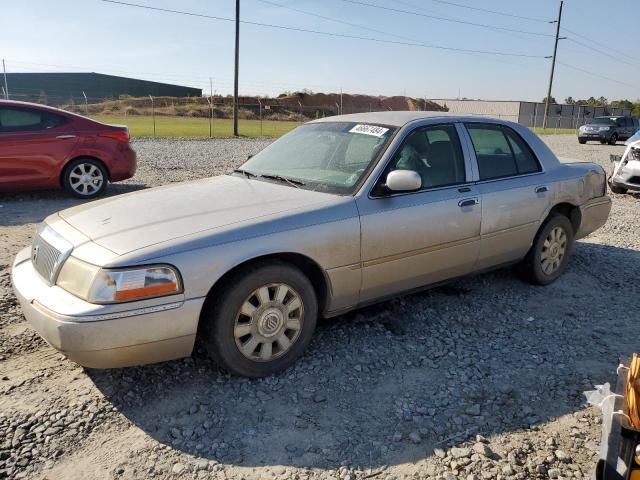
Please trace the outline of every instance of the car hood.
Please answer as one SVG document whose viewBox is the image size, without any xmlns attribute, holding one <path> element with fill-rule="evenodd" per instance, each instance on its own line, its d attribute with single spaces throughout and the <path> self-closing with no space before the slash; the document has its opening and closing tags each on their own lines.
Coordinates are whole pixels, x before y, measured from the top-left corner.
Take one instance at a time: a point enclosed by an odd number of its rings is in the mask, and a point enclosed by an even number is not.
<svg viewBox="0 0 640 480">
<path fill-rule="evenodd" d="M 75 207 L 59 212 L 61 218 L 94 242 L 120 255 L 178 238 L 211 231 L 288 212 L 298 212 L 340 202 L 344 197 L 301 189 L 279 184 L 233 176 L 220 176 L 201 180 L 165 186 L 113 197 Z"/>
</svg>

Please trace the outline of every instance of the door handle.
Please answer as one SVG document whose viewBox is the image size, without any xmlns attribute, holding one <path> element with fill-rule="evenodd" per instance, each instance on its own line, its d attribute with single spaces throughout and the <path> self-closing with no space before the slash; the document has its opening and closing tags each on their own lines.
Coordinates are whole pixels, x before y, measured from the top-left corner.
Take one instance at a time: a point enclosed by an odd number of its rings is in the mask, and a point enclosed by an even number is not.
<svg viewBox="0 0 640 480">
<path fill-rule="evenodd" d="M 478 198 L 477 197 L 475 198 L 469 198 L 463 199 L 458 202 L 459 207 L 463 208 L 464 207 L 473 206 L 478 204 L 479 202 Z"/>
<path fill-rule="evenodd" d="M 69 139 L 76 138 L 76 135 L 70 134 L 66 134 L 68 135 L 60 135 L 55 138 L 57 139 Z"/>
<path fill-rule="evenodd" d="M 549 187 L 547 186 L 539 186 L 535 188 L 535 192 L 536 194 L 541 193 L 545 193 L 549 191 Z"/>
</svg>

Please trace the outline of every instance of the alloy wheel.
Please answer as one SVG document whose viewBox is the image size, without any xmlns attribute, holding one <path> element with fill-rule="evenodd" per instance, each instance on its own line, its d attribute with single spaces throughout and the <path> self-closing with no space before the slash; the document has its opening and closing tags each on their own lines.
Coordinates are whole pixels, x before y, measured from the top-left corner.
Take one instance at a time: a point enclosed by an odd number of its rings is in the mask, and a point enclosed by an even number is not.
<svg viewBox="0 0 640 480">
<path fill-rule="evenodd" d="M 76 193 L 82 196 L 88 196 L 93 194 L 100 190 L 104 182 L 104 176 L 101 170 L 97 166 L 90 163 L 80 163 L 72 168 L 69 174 L 69 185 Z"/>
</svg>

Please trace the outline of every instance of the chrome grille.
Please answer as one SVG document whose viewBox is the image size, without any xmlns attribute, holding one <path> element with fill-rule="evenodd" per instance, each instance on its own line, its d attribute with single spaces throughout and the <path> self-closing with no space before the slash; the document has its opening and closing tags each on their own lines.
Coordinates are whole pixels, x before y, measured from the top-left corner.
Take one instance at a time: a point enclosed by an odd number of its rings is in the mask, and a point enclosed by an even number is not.
<svg viewBox="0 0 640 480">
<path fill-rule="evenodd" d="M 43 225 L 39 230 L 32 244 L 31 253 L 31 260 L 34 268 L 43 278 L 48 284 L 54 284 L 56 280 L 60 268 L 71 252 L 73 246 L 47 225 Z"/>
<path fill-rule="evenodd" d="M 54 271 L 58 263 L 62 253 L 39 236 L 34 239 L 32 246 L 31 255 L 32 262 L 35 269 L 47 282 L 51 282 Z"/>
</svg>

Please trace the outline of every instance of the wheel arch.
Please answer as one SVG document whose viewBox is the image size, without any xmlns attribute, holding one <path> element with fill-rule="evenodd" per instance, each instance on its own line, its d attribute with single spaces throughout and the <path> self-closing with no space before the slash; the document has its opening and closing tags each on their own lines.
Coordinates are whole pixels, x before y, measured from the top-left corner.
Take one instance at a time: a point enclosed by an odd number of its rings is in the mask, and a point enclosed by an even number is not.
<svg viewBox="0 0 640 480">
<path fill-rule="evenodd" d="M 111 173 L 107 164 L 101 159 L 95 156 L 89 155 L 78 155 L 71 158 L 65 163 L 60 172 L 59 179 L 59 184 L 62 189 L 64 186 L 64 177 L 69 166 L 74 162 L 78 160 L 85 159 L 90 159 L 98 162 L 102 165 L 106 172 L 108 181 L 111 182 Z"/>
<path fill-rule="evenodd" d="M 282 262 L 296 267 L 301 270 L 303 274 L 307 276 L 313 287 L 317 297 L 318 309 L 318 315 L 322 316 L 326 310 L 329 301 L 331 288 L 329 279 L 324 269 L 314 260 L 303 254 L 292 252 L 279 252 L 259 256 L 246 260 L 232 267 L 216 280 L 207 293 L 205 303 L 202 308 L 198 329 L 203 326 L 202 317 L 203 313 L 207 311 L 208 305 L 216 299 L 218 293 L 223 291 L 232 279 L 241 271 L 255 265 L 271 262 Z"/>
<path fill-rule="evenodd" d="M 567 202 L 563 202 L 555 205 L 550 209 L 544 220 L 541 225 L 549 218 L 554 214 L 557 213 L 561 214 L 567 217 L 570 221 L 572 225 L 574 231 L 574 235 L 578 232 L 581 222 L 581 213 L 579 207 Z"/>
</svg>

